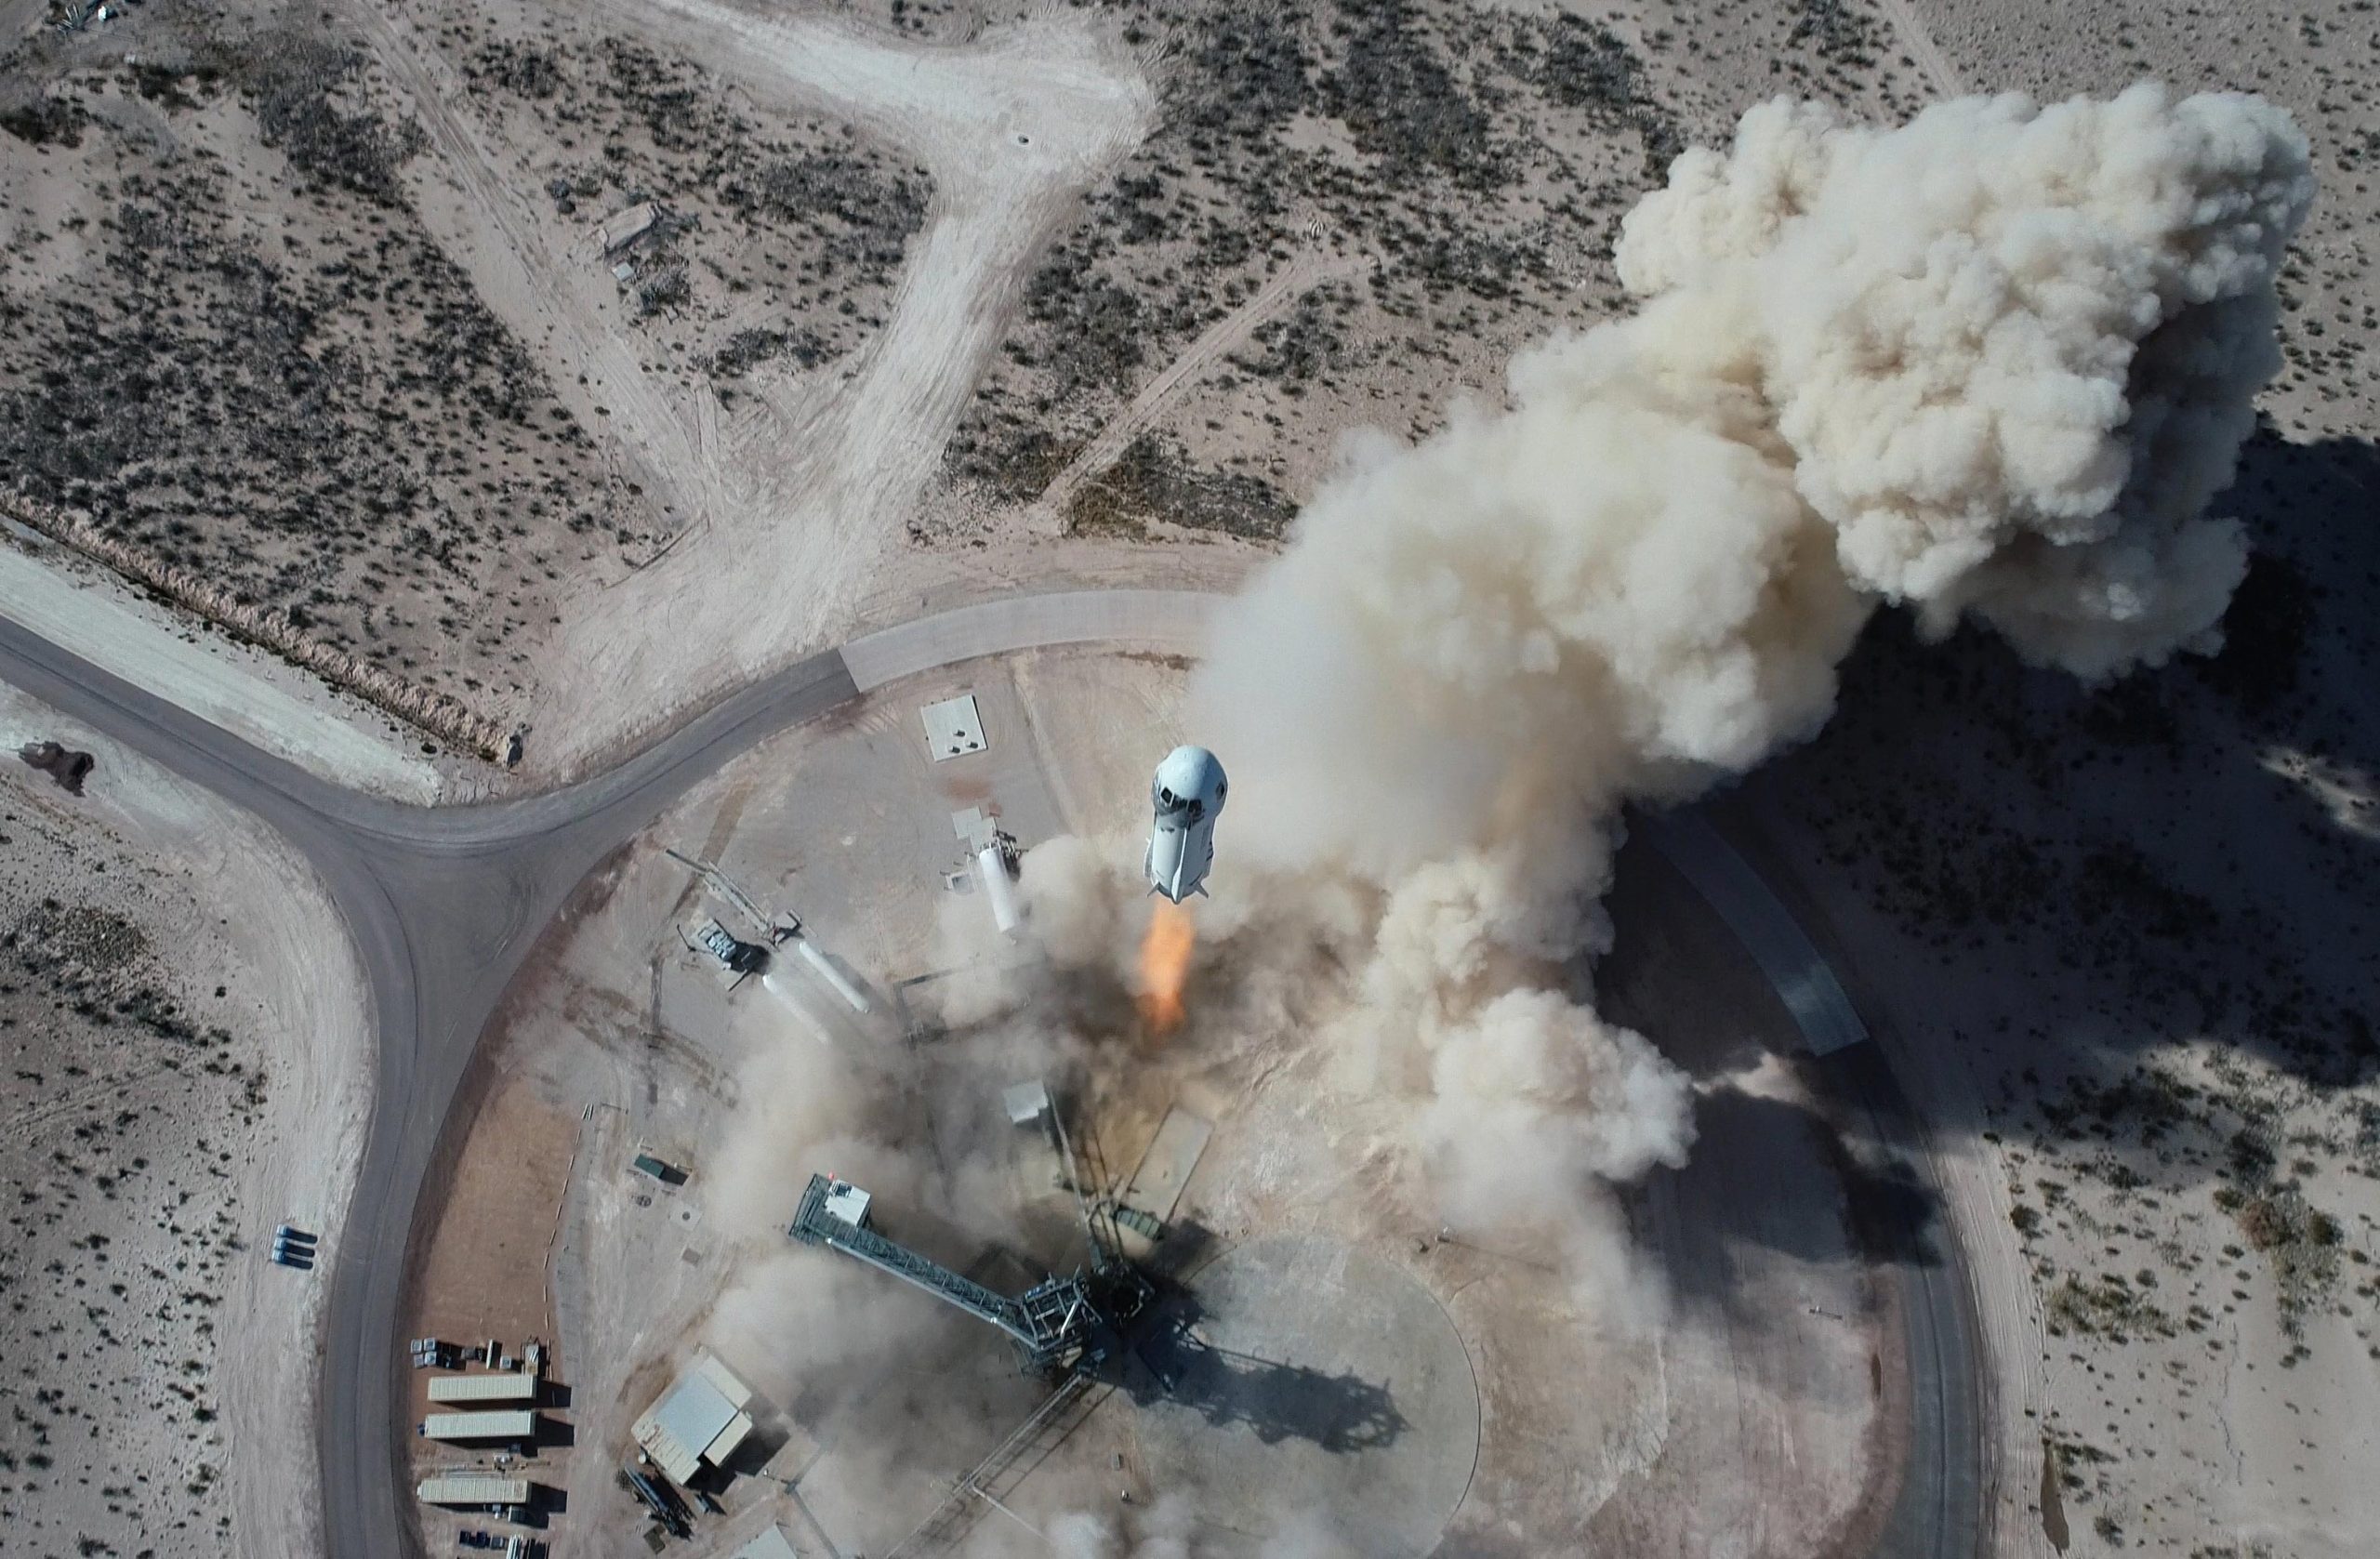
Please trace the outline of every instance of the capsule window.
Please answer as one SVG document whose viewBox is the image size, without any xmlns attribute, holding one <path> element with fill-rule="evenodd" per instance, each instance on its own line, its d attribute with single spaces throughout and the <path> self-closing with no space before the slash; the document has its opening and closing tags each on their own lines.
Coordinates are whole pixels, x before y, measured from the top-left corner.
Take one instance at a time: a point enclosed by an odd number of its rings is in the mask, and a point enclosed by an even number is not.
<svg viewBox="0 0 2380 1559">
<path fill-rule="evenodd" d="M 1160 804 L 1170 807 L 1176 804 L 1176 798 L 1170 788 L 1160 788 L 1158 793 Z"/>
</svg>

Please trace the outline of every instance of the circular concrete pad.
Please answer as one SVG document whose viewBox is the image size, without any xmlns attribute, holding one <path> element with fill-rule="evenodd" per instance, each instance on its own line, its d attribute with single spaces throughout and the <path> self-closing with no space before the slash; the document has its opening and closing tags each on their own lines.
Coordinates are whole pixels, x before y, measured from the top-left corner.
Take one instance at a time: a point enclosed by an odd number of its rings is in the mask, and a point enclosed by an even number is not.
<svg viewBox="0 0 2380 1559">
<path fill-rule="evenodd" d="M 1154 1493 L 1186 1493 L 1202 1521 L 1258 1538 L 1317 1522 L 1369 1559 L 1427 1555 L 1437 1544 L 1474 1475 L 1480 1438 L 1479 1396 L 1464 1342 L 1437 1300 L 1413 1276 L 1384 1259 L 1323 1235 L 1268 1236 L 1230 1251 L 1198 1272 L 1167 1305 L 1170 1323 L 1140 1347 L 1140 1359 L 1153 1373 L 1138 1432 Z"/>
</svg>

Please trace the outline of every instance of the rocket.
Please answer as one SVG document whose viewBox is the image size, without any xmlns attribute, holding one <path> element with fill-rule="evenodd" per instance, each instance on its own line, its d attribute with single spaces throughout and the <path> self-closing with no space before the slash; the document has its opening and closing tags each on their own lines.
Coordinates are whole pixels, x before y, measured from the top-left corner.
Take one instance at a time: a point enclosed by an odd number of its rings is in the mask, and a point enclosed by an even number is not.
<svg viewBox="0 0 2380 1559">
<path fill-rule="evenodd" d="M 1153 827 L 1144 861 L 1144 873 L 1153 892 L 1177 904 L 1193 892 L 1204 892 L 1203 882 L 1212 863 L 1212 830 L 1226 796 L 1227 781 L 1221 765 L 1210 752 L 1199 746 L 1185 746 L 1175 748 L 1158 766 L 1152 781 Z"/>
</svg>

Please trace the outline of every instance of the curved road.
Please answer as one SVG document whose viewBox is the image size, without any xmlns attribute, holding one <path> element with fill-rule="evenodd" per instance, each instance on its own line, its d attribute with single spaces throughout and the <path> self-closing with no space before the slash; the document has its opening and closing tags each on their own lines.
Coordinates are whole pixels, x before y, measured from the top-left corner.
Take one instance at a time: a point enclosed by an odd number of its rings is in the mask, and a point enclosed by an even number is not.
<svg viewBox="0 0 2380 1559">
<path fill-rule="evenodd" d="M 719 702 L 609 772 L 558 791 L 491 805 L 422 809 L 344 790 L 100 669 L 0 617 L 0 679 L 78 719 L 273 826 L 311 860 L 350 928 L 373 990 L 377 1042 L 375 1102 L 353 1202 L 336 1245 L 323 1355 L 320 1421 L 325 1550 L 338 1559 L 407 1559 L 396 1407 L 404 1376 L 393 1343 L 416 1204 L 453 1098 L 490 1017 L 523 958 L 575 884 L 693 786 L 758 743 L 899 678 L 980 656 L 1065 643 L 1126 642 L 1195 653 L 1217 598 L 1193 592 L 1104 590 L 1008 598 L 892 628 L 801 661 Z M 1922 1382 L 1908 1473 L 1881 1553 L 1939 1554 L 1925 1539 L 1977 1530 L 1974 1446 L 1972 1327 L 1954 1241 L 1939 1266 L 1900 1274 L 1911 1308 L 1910 1370 Z M 1755 905 L 1745 922 L 1721 906 L 1732 928 L 1752 946 L 1791 945 Z M 1880 1119 L 1911 1123 L 1882 1065 L 1865 1066 Z M 1925 1411 L 1925 1402 L 1964 1404 L 1964 1411 Z"/>
</svg>

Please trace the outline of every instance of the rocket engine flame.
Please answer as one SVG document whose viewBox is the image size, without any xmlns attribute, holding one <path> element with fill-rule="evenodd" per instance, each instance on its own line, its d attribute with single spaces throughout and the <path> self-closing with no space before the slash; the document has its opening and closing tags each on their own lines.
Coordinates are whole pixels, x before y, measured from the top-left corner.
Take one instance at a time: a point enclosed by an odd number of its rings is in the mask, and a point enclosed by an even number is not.
<svg viewBox="0 0 2380 1559">
<path fill-rule="evenodd" d="M 1141 945 L 1139 963 L 1139 1006 L 1145 1028 L 1154 1035 L 1165 1035 L 1179 1026 L 1186 1013 L 1183 992 L 1197 937 L 1195 919 L 1188 909 L 1162 899 L 1153 899 L 1151 917 Z"/>
</svg>

